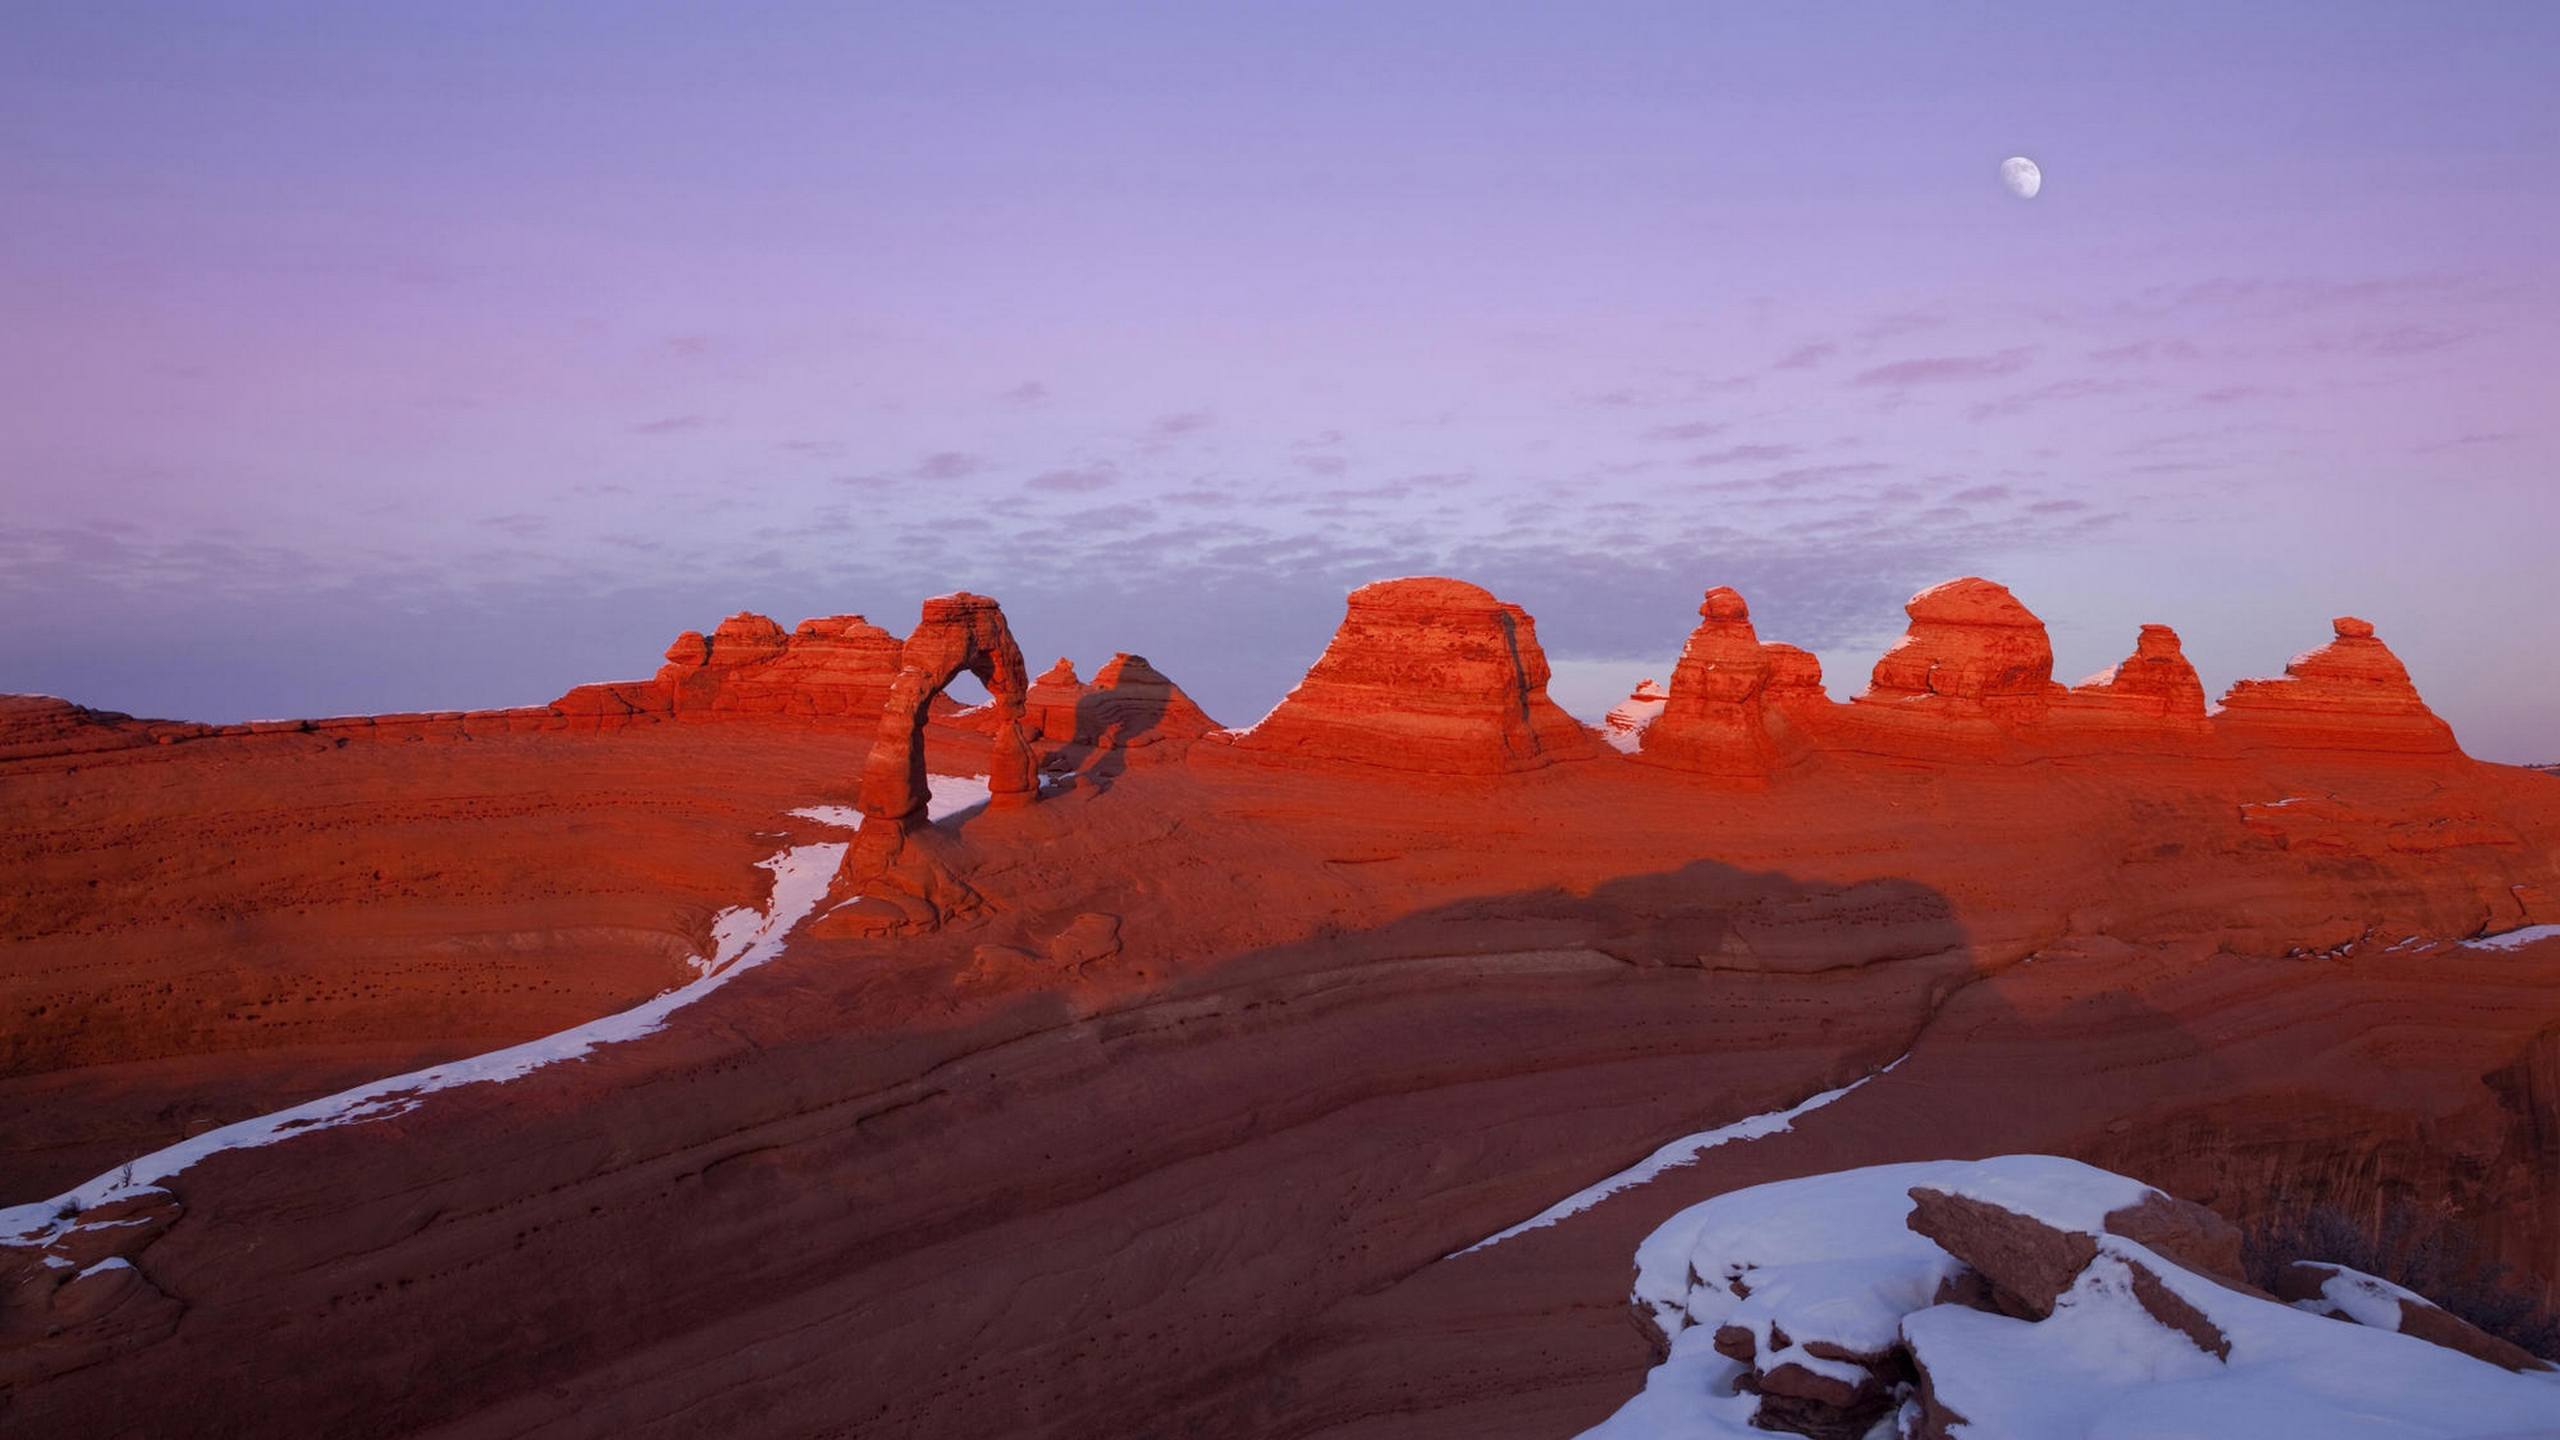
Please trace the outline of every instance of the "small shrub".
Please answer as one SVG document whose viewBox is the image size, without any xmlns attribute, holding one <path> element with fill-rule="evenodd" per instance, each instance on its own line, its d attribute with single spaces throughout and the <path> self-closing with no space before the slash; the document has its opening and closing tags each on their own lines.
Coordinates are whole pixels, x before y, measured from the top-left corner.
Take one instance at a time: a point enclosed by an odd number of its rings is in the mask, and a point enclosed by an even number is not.
<svg viewBox="0 0 2560 1440">
<path fill-rule="evenodd" d="M 2285 1267 L 2295 1260 L 2332 1263 L 2369 1273 L 2427 1297 L 2452 1315 L 2541 1357 L 2560 1359 L 2560 1315 L 2543 1305 L 2530 1279 L 2485 1255 L 2469 1229 L 2450 1217 L 2395 1200 L 2368 1223 L 2332 1206 L 2317 1206 L 2262 1221 L 2244 1230 L 2244 1254 L 2253 1282 L 2272 1290 Z"/>
</svg>

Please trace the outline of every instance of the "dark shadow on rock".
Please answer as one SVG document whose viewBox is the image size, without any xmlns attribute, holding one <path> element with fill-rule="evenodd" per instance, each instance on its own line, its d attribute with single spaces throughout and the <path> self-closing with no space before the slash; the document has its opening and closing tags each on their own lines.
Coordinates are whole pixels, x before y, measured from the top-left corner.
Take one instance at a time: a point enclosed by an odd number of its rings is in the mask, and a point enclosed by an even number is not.
<svg viewBox="0 0 2560 1440">
<path fill-rule="evenodd" d="M 1123 653 L 1097 672 L 1094 683 L 1076 700 L 1074 738 L 1056 748 L 1044 768 L 1072 773 L 1078 783 L 1105 790 L 1127 768 L 1131 752 L 1153 746 L 1196 739 L 1198 731 L 1178 734 L 1169 723 L 1179 709 L 1185 718 L 1198 714 L 1165 677 L 1141 657 Z"/>
<path fill-rule="evenodd" d="M 1255 947 L 1098 1012 L 1046 987 L 941 1030 L 810 1026 L 811 1007 L 860 1007 L 864 972 L 829 959 L 749 975 L 651 1037 L 515 1082 L 442 1093 L 415 1115 L 212 1157 L 173 1181 L 188 1216 L 130 1259 L 190 1309 L 174 1336 L 98 1338 L 117 1360 L 20 1389 L 11 1418 L 32 1433 L 391 1433 L 565 1423 L 570 1432 L 666 1432 L 699 1403 L 703 1371 L 654 1358 L 705 1342 L 758 1356 L 752 1376 L 724 1364 L 730 1434 L 792 1434 L 817 1424 L 878 1436 L 1223 1434 L 1167 1420 L 1248 1374 L 1287 1375 L 1274 1350 L 1335 1303 L 1380 1286 L 1685 1132 L 1789 1104 L 1891 1060 L 1928 1006 L 1925 984 L 1801 1042 L 1765 1049 L 1768 1016 L 1817 1006 L 1846 969 L 1921 950 L 1961 967 L 1965 937 L 1945 900 L 1923 886 L 1881 880 L 1852 891 L 1703 861 L 1577 890 L 1558 885 L 1425 907 L 1396 920 Z M 999 949 L 1028 918 L 1016 909 L 963 924 L 943 954 Z M 396 1354 L 378 1383 L 310 1355 Z M 1881 914 L 1895 938 L 1881 949 L 1855 932 Z M 1085 1320 L 1060 1330 L 1061 1294 Z"/>
</svg>

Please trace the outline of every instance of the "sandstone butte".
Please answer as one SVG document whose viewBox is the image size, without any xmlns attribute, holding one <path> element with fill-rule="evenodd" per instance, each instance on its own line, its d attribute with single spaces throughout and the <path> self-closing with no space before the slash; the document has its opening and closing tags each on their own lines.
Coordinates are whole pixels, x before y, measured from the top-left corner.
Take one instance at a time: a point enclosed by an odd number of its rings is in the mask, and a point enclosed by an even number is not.
<svg viewBox="0 0 2560 1440">
<path fill-rule="evenodd" d="M 574 688 L 550 706 L 216 726 L 132 719 L 33 696 L 0 701 L 0 1204 L 0 1423 L 24 1435 L 1560 1436 L 1597 1423 L 1636 1390 L 1656 1353 L 1625 1305 L 1636 1244 L 1683 1207 L 1745 1187 L 1887 1162 L 2050 1153 L 2133 1177 L 2254 1236 L 2319 1216 L 2429 1216 L 2547 1305 L 2560 1279 L 2560 779 L 2466 757 L 2365 622 L 2211 707 L 2170 630 L 2146 626 L 2108 676 L 2060 686 L 2041 622 L 2002 587 L 1970 578 L 1927 590 L 1857 698 L 1833 702 L 1809 653 L 1758 638 L 1741 595 L 1712 589 L 1668 684 L 1603 737 L 1557 709 L 1531 617 L 1459 580 L 1364 586 L 1301 685 L 1254 727 L 1222 730 L 1141 657 L 1031 674 L 993 599 L 941 596 L 905 640 L 852 615 L 782 627 L 750 614 L 680 638 L 653 679 Z M 1676 1140 L 1819 1100 L 1818 1106 L 1573 1205 L 1557 1205 Z M 991 698 L 963 708 L 940 687 L 967 672 Z"/>
</svg>

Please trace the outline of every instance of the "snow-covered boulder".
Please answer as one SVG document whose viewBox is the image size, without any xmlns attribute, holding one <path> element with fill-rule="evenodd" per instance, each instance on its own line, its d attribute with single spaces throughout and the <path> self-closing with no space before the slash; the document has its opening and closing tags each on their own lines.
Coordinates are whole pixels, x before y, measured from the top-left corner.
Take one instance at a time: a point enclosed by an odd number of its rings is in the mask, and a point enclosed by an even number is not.
<svg viewBox="0 0 2560 1440">
<path fill-rule="evenodd" d="M 2053 1156 L 1875 1166 L 1740 1190 L 1680 1212 L 1639 1247 L 1633 1301 L 1667 1343 L 1642 1392 L 1589 1434 L 1592 1440 L 1689 1440 L 1791 1433 L 1856 1440 L 2017 1440 L 2145 1435 L 2270 1440 L 2280 1437 L 2454 1437 L 2560 1429 L 2560 1386 L 2546 1372 L 2519 1374 L 2392 1329 L 2344 1324 L 2255 1291 L 2238 1275 L 2236 1237 L 2216 1217 L 2125 1177 Z"/>
<path fill-rule="evenodd" d="M 2488 1334 L 2448 1312 L 2421 1295 L 2383 1279 L 2334 1263 L 2296 1260 L 2278 1278 L 2278 1296 L 2304 1311 L 2415 1336 L 2512 1371 L 2548 1371 L 2554 1367 L 2511 1343 Z"/>
</svg>

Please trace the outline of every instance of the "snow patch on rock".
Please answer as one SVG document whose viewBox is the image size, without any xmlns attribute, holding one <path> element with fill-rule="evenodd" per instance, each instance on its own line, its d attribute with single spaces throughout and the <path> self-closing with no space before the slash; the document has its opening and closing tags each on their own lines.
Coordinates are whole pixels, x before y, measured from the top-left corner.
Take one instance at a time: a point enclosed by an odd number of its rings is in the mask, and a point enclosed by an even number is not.
<svg viewBox="0 0 2560 1440">
<path fill-rule="evenodd" d="M 1871 1075 L 1813 1096 L 1788 1109 L 1759 1114 L 1711 1130 L 1686 1136 L 1664 1145 L 1636 1165 L 1570 1195 L 1529 1218 L 1443 1258 L 1451 1258 L 1485 1249 L 1528 1231 L 1550 1226 L 1592 1207 L 1612 1195 L 1646 1184 L 1672 1169 L 1694 1163 L 1708 1151 L 1731 1142 L 1754 1140 L 1789 1130 L 1797 1119 L 1843 1098 L 1876 1077 Z M 1906 1057 L 1899 1057 L 1875 1073 L 1888 1073 Z"/>
<path fill-rule="evenodd" d="M 2460 942 L 2464 948 L 2495 951 L 2511 951 L 2546 940 L 2560 939 L 2560 923 L 2528 926 L 2492 935 L 2482 936 Z"/>
<path fill-rule="evenodd" d="M 2336 1271 L 2321 1283 L 2321 1302 L 2297 1301 L 2295 1307 L 2319 1313 L 2322 1308 L 2334 1309 L 2361 1325 L 2394 1332 L 2401 1328 L 2403 1300 L 2425 1308 L 2433 1303 L 2417 1293 L 2378 1277 L 2341 1267 L 2331 1267 Z"/>
<path fill-rule="evenodd" d="M 416 1108 L 428 1094 L 465 1085 L 511 1081 L 548 1065 L 582 1057 L 602 1046 L 634 1040 L 659 1031 L 673 1013 L 699 1001 L 733 978 L 782 954 L 788 935 L 823 899 L 849 846 L 844 841 L 791 845 L 758 864 L 774 876 L 768 899 L 761 908 L 734 907 L 713 918 L 713 954 L 688 961 L 698 978 L 631 1008 L 518 1045 L 378 1080 L 282 1110 L 217 1128 L 143 1156 L 50 1200 L 0 1208 L 0 1239 L 39 1244 L 77 1222 L 80 1212 L 159 1188 L 159 1183 L 222 1151 L 273 1144 L 302 1132 L 395 1117 Z M 928 815 L 938 820 L 987 802 L 988 777 L 933 776 Z M 861 816 L 848 807 L 830 806 L 792 812 L 804 818 L 847 829 L 859 827 Z"/>
<path fill-rule="evenodd" d="M 1737 1190 L 1682 1211 L 1641 1243 L 1633 1301 L 1669 1338 L 1668 1354 L 1636 1396 L 1583 1440 L 1755 1440 L 1772 1432 L 1752 1422 L 1764 1406 L 1829 1382 L 1864 1395 L 1874 1438 L 1926 1434 L 1960 1440 L 2054 1440 L 2173 1435 L 2186 1440 L 2256 1440 L 2294 1436 L 2365 1440 L 2551 1433 L 2560 1425 L 2560 1389 L 2547 1374 L 2518 1374 L 2418 1338 L 2325 1318 L 2209 1279 L 2106 1227 L 2107 1217 L 2157 1194 L 2137 1181 L 2054 1156 L 1876 1166 Z M 1970 1198 L 2094 1240 L 2094 1253 L 2041 1321 L 1960 1301 L 1978 1275 L 1909 1225 L 1915 1186 Z M 2399 1306 L 2396 1286 L 2365 1298 Z"/>
<path fill-rule="evenodd" d="M 1627 699 L 1605 713 L 1601 726 L 1602 738 L 1620 753 L 1632 754 L 1641 750 L 1645 730 L 1660 717 L 1668 703 L 1668 696 L 1652 678 L 1640 682 Z"/>
</svg>

